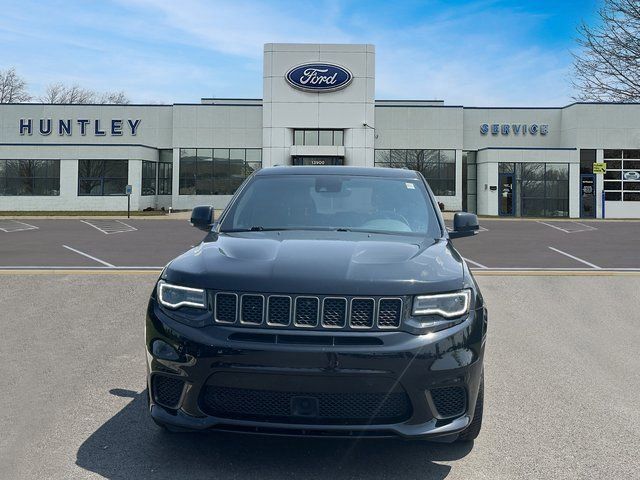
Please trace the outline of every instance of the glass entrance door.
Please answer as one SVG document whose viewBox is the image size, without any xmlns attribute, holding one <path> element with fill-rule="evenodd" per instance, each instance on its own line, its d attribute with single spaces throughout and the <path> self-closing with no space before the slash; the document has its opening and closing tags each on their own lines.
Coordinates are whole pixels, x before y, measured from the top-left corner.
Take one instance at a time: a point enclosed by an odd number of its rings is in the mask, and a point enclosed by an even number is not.
<svg viewBox="0 0 640 480">
<path fill-rule="evenodd" d="M 595 174 L 580 174 L 580 181 L 581 188 L 580 193 L 580 218 L 596 218 L 596 189 Z"/>
<path fill-rule="evenodd" d="M 514 173 L 501 173 L 499 176 L 498 192 L 499 196 L 498 203 L 499 201 L 499 215 L 504 216 L 513 216 L 515 212 L 514 205 Z"/>
</svg>

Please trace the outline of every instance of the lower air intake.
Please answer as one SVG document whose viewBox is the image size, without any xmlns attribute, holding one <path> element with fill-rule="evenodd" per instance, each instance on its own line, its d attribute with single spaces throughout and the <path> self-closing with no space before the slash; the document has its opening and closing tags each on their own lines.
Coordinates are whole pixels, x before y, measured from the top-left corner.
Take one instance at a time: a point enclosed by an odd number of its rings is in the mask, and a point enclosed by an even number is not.
<svg viewBox="0 0 640 480">
<path fill-rule="evenodd" d="M 170 408 L 178 408 L 184 385 L 183 381 L 177 378 L 160 375 L 154 375 L 152 379 L 152 384 L 153 398 L 157 404 Z"/>
<path fill-rule="evenodd" d="M 411 415 L 411 404 L 405 391 L 388 393 L 352 392 L 334 393 L 312 392 L 307 393 L 214 386 L 209 386 L 204 389 L 201 399 L 201 407 L 206 413 L 217 417 L 286 423 L 329 424 L 383 424 L 405 421 Z M 297 413 L 307 413 L 298 416 Z"/>
<path fill-rule="evenodd" d="M 464 388 L 459 386 L 447 387 L 432 389 L 430 393 L 439 418 L 452 418 L 463 414 L 466 407 L 466 392 Z"/>
</svg>

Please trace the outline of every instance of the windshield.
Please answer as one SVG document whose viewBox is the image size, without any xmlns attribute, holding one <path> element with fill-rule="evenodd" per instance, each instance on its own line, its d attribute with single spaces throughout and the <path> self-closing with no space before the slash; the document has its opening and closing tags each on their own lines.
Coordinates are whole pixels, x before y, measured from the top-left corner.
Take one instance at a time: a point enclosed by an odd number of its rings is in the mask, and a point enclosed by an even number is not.
<svg viewBox="0 0 640 480">
<path fill-rule="evenodd" d="M 279 175 L 257 176 L 243 189 L 222 222 L 221 231 L 274 230 L 340 230 L 419 235 L 437 238 L 441 236 L 441 231 L 433 205 L 421 180 L 376 177 L 327 175 Z"/>
</svg>

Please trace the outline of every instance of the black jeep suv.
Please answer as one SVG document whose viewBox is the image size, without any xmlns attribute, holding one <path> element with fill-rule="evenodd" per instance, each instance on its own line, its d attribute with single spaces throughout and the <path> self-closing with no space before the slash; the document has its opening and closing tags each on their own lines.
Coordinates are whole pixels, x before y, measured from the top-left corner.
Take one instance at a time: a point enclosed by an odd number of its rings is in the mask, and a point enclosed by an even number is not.
<svg viewBox="0 0 640 480">
<path fill-rule="evenodd" d="M 329 436 L 398 436 L 410 438 L 439 438 L 446 441 L 475 439 L 481 429 L 483 397 L 483 357 L 488 317 L 481 293 L 466 263 L 449 239 L 474 234 L 479 227 L 475 214 L 456 213 L 453 231 L 448 233 L 433 194 L 420 173 L 401 169 L 337 167 L 271 167 L 258 171 L 245 181 L 215 224 L 212 207 L 195 207 L 191 222 L 208 232 L 202 243 L 170 262 L 163 271 L 148 304 L 146 330 L 149 406 L 153 421 L 169 430 L 217 430 L 272 434 Z"/>
</svg>

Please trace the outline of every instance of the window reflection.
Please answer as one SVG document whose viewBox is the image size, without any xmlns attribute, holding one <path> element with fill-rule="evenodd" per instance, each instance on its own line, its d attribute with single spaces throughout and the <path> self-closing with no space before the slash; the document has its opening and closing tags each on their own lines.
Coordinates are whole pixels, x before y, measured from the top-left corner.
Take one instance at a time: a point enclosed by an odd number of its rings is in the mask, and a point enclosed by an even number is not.
<svg viewBox="0 0 640 480">
<path fill-rule="evenodd" d="M 503 162 L 498 164 L 498 173 L 515 173 L 516 186 L 515 190 L 516 200 L 516 215 L 529 216 L 565 217 L 569 216 L 569 164 L 563 163 L 519 163 Z"/>
<path fill-rule="evenodd" d="M 343 130 L 319 129 L 294 129 L 294 145 L 319 146 L 343 146 L 344 142 L 344 134 Z"/>
<path fill-rule="evenodd" d="M 154 195 L 156 194 L 156 175 L 157 165 L 155 162 L 147 161 L 142 161 L 142 172 L 141 191 L 141 195 L 145 196 Z"/>
<path fill-rule="evenodd" d="M 0 196 L 13 196 L 17 195 L 30 196 L 56 196 L 60 194 L 60 160 L 0 160 Z"/>
<path fill-rule="evenodd" d="M 125 195 L 125 190 L 128 183 L 128 160 L 85 160 L 78 160 L 78 195 L 97 196 L 120 195 Z"/>
<path fill-rule="evenodd" d="M 375 166 L 379 167 L 402 168 L 406 168 L 417 171 L 423 174 L 434 194 L 442 196 L 454 196 L 456 187 L 455 176 L 455 150 L 419 149 L 381 149 L 375 151 Z"/>
<path fill-rule="evenodd" d="M 185 148 L 180 150 L 179 195 L 232 195 L 235 191 L 249 175 L 262 167 L 261 154 L 261 149 L 230 149 L 226 148 L 202 149 L 193 149 Z"/>
</svg>

